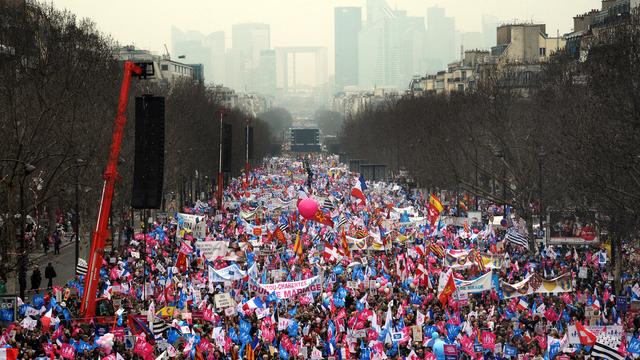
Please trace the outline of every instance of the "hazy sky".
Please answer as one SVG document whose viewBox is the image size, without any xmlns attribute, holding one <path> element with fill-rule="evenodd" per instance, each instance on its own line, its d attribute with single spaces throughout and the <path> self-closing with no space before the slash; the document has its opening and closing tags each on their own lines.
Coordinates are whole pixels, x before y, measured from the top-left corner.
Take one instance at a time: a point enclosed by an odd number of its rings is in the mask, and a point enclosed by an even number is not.
<svg viewBox="0 0 640 360">
<path fill-rule="evenodd" d="M 329 50 L 329 72 L 333 74 L 333 8 L 337 6 L 362 6 L 364 18 L 366 0 L 165 0 L 143 1 L 121 0 L 48 0 L 60 8 L 67 8 L 79 16 L 92 18 L 102 31 L 113 36 L 120 44 L 130 44 L 157 52 L 162 52 L 165 42 L 171 52 L 170 26 L 174 25 L 184 30 L 196 30 L 204 33 L 225 30 L 227 39 L 227 47 L 230 47 L 231 25 L 244 22 L 263 22 L 271 25 L 271 46 L 327 46 Z M 446 9 L 447 16 L 455 16 L 457 31 L 480 31 L 482 14 L 492 14 L 502 21 L 533 21 L 546 23 L 548 33 L 555 36 L 557 28 L 561 34 L 571 31 L 574 15 L 600 7 L 600 0 L 386 0 L 391 7 L 407 11 L 412 16 L 425 16 L 427 7 L 437 5 Z"/>
</svg>

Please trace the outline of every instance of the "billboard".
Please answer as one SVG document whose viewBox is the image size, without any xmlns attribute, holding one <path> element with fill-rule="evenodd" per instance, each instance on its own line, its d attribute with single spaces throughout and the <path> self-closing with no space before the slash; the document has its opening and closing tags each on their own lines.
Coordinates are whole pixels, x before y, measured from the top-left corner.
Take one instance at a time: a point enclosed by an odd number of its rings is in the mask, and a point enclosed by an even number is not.
<svg viewBox="0 0 640 360">
<path fill-rule="evenodd" d="M 592 210 L 549 210 L 547 218 L 547 243 L 552 244 L 596 245 L 600 242 L 599 235 L 596 219 L 596 212 Z"/>
<path fill-rule="evenodd" d="M 307 129 L 291 129 L 291 141 L 293 145 L 314 145 L 320 143 L 320 138 L 319 129 L 315 128 L 309 128 Z"/>
<path fill-rule="evenodd" d="M 320 133 L 319 129 L 315 128 L 296 128 L 290 129 L 291 133 L 290 138 L 291 151 L 298 152 L 318 152 L 322 150 L 320 142 Z"/>
</svg>

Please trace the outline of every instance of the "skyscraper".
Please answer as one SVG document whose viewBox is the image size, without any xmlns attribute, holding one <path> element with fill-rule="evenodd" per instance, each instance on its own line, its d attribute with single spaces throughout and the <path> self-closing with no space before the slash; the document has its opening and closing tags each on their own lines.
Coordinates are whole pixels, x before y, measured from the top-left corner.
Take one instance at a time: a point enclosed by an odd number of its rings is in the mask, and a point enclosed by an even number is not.
<svg viewBox="0 0 640 360">
<path fill-rule="evenodd" d="M 456 58 L 455 39 L 455 22 L 454 18 L 445 16 L 445 12 L 444 8 L 436 7 L 430 7 L 427 11 L 427 54 L 429 70 L 431 72 L 439 71 L 445 68 L 447 64 Z"/>
<path fill-rule="evenodd" d="M 337 91 L 341 91 L 345 86 L 358 84 L 358 37 L 361 27 L 361 8 L 357 7 L 338 7 L 334 9 L 335 63 L 335 82 Z"/>
<path fill-rule="evenodd" d="M 184 56 L 184 62 L 194 64 L 202 64 L 204 79 L 208 82 L 214 82 L 220 84 L 225 82 L 225 43 L 224 32 L 221 31 L 212 33 L 206 36 L 199 32 L 195 31 L 183 31 L 173 25 L 171 29 L 172 49 L 173 57 Z"/>
<path fill-rule="evenodd" d="M 390 9 L 385 0 L 367 0 L 367 20 L 359 35 L 359 85 L 364 87 L 385 86 L 395 86 L 401 88 L 407 87 L 413 76 L 424 72 L 424 50 L 425 36 L 424 19 L 419 17 L 408 17 L 406 11 Z"/>
<path fill-rule="evenodd" d="M 226 50 L 225 33 L 222 31 L 218 31 L 210 34 L 206 37 L 204 43 L 209 47 L 211 54 L 211 63 L 209 66 L 209 81 L 214 82 L 217 84 L 226 84 Z M 205 71 L 207 74 L 207 69 L 205 66 Z"/>
<path fill-rule="evenodd" d="M 237 24 L 232 26 L 232 47 L 229 52 L 230 62 L 227 67 L 228 71 L 227 78 L 231 86 L 238 90 L 255 90 L 256 82 L 252 80 L 260 64 L 261 51 L 270 49 L 270 27 L 268 24 L 256 23 L 245 23 L 243 24 Z"/>
<path fill-rule="evenodd" d="M 273 96 L 276 92 L 276 54 L 275 50 L 263 50 L 260 55 L 259 74 L 258 76 L 259 80 L 259 90 L 261 94 L 265 95 L 269 95 Z"/>
<path fill-rule="evenodd" d="M 399 35 L 401 42 L 400 86 L 407 86 L 415 75 L 424 75 L 426 70 L 424 65 L 426 33 L 425 22 L 423 17 L 405 16 L 397 16 L 400 23 Z"/>
</svg>

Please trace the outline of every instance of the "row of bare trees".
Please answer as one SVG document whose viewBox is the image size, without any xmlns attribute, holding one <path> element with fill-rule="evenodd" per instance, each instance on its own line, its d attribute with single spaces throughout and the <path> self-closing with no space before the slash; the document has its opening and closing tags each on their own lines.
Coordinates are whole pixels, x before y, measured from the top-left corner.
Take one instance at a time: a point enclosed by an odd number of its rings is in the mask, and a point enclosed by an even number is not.
<svg viewBox="0 0 640 360">
<path fill-rule="evenodd" d="M 536 74 L 526 73 L 526 67 L 506 64 L 485 71 L 482 81 L 471 91 L 446 95 L 409 96 L 360 113 L 346 120 L 341 137 L 343 147 L 352 158 L 364 158 L 372 162 L 388 164 L 392 169 L 405 169 L 414 174 L 421 188 L 458 190 L 513 207 L 530 225 L 533 214 L 548 208 L 596 208 L 606 215 L 606 226 L 610 230 L 618 280 L 620 272 L 620 246 L 625 239 L 635 238 L 640 212 L 640 153 L 637 145 L 640 141 L 640 19 L 635 14 L 626 24 L 608 32 L 607 38 L 594 39 L 586 61 L 580 62 L 563 53 L 558 53 Z M 526 86 L 516 79 L 528 78 Z"/>
<path fill-rule="evenodd" d="M 80 211 L 84 233 L 88 232 L 95 218 L 102 186 L 102 173 L 106 162 L 122 73 L 122 65 L 113 57 L 118 44 L 97 30 L 95 24 L 49 5 L 34 3 L 16 7 L 0 1 L 0 164 L 0 251 L 2 270 L 14 267 L 17 259 L 39 240 L 22 231 L 33 229 L 48 222 L 50 232 L 60 216 L 73 211 L 76 185 L 80 194 Z M 176 194 L 185 189 L 185 178 L 198 171 L 201 177 L 212 182 L 218 167 L 218 146 L 219 126 L 217 111 L 221 108 L 221 100 L 216 92 L 197 82 L 185 81 L 166 87 L 143 81 L 134 81 L 135 87 L 131 95 L 127 125 L 119 167 L 121 180 L 117 187 L 112 219 L 123 219 L 129 210 L 134 154 L 134 124 L 133 97 L 145 94 L 165 96 L 165 194 Z M 237 109 L 225 114 L 225 122 L 233 125 L 231 175 L 237 175 L 244 166 L 246 116 Z M 253 119 L 251 125 L 254 129 L 254 159 L 258 161 L 270 151 L 270 129 L 264 121 Z"/>
</svg>

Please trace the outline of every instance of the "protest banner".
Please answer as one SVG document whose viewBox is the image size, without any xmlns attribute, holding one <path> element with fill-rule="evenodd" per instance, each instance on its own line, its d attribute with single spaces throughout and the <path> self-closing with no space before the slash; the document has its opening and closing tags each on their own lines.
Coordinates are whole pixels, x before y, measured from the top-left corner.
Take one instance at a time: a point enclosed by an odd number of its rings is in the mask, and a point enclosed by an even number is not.
<svg viewBox="0 0 640 360">
<path fill-rule="evenodd" d="M 475 279 L 471 280 L 462 280 L 456 279 L 455 281 L 458 293 L 477 293 L 486 291 L 490 291 L 493 287 L 492 278 L 493 272 L 489 271 L 487 274 L 482 275 Z"/>
<path fill-rule="evenodd" d="M 286 299 L 299 294 L 317 291 L 322 291 L 322 285 L 317 282 L 318 276 L 313 277 L 305 280 L 298 281 L 282 282 L 270 284 L 261 284 L 250 278 L 249 286 L 249 290 L 262 294 L 272 294 L 274 291 L 278 299 Z"/>
<path fill-rule="evenodd" d="M 444 266 L 453 269 L 463 269 L 478 265 L 473 257 L 470 250 L 458 250 L 446 249 L 443 261 Z M 501 269 L 504 263 L 504 254 L 490 254 L 481 254 L 481 258 L 485 268 L 488 269 Z"/>
<path fill-rule="evenodd" d="M 520 282 L 513 284 L 505 283 L 507 282 L 501 280 L 501 286 L 505 299 L 537 293 L 542 293 L 555 294 L 573 291 L 572 281 L 572 277 L 570 273 L 567 273 L 549 280 L 543 278 L 537 274 L 530 275 Z"/>
</svg>

